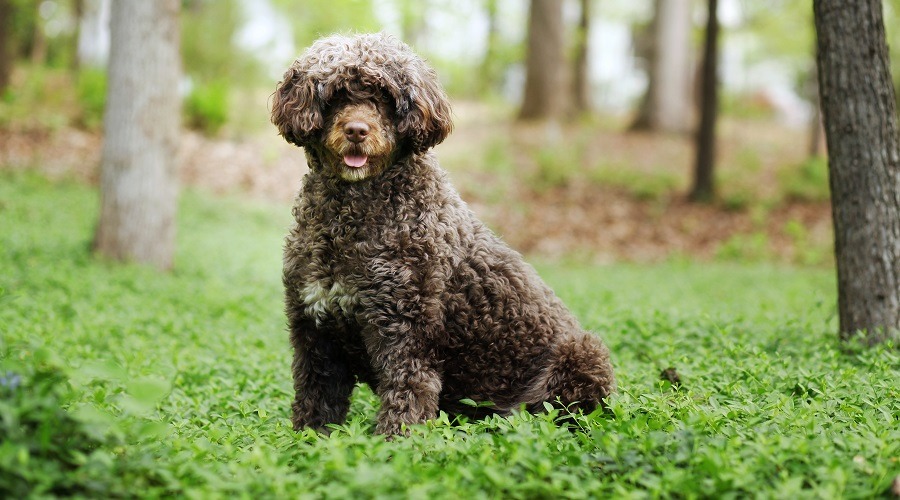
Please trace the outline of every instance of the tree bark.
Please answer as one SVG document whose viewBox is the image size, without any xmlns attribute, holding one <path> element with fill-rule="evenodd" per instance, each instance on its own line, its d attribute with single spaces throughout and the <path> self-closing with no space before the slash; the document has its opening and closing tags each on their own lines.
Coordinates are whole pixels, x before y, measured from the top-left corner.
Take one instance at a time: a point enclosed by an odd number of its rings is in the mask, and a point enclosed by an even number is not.
<svg viewBox="0 0 900 500">
<path fill-rule="evenodd" d="M 813 0 L 817 36 L 819 87 L 829 158 L 829 168 L 838 280 L 838 303 L 841 337 L 846 339 L 862 331 L 868 343 L 877 343 L 897 334 L 900 329 L 900 137 L 880 0 Z"/>
<path fill-rule="evenodd" d="M 572 111 L 575 116 L 582 115 L 591 111 L 592 106 L 591 101 L 589 71 L 589 42 L 591 22 L 591 6 L 592 0 L 580 0 L 581 9 L 577 31 L 575 53 L 573 64 L 573 88 Z"/>
<path fill-rule="evenodd" d="M 523 101 L 519 116 L 520 120 L 547 119 L 559 119 L 564 110 L 565 65 L 563 17 L 562 12 L 562 2 L 558 0 L 531 0 L 528 29 L 526 68 L 526 77 Z"/>
<path fill-rule="evenodd" d="M 177 194 L 176 158 L 179 135 L 179 116 L 180 104 L 177 89 L 180 71 L 178 14 L 179 4 L 177 0 L 117 0 L 112 4 L 111 23 L 111 47 L 108 71 L 107 107 L 104 118 L 105 136 L 102 157 L 101 184 L 101 211 L 94 244 L 97 253 L 114 260 L 147 263 L 163 269 L 171 268 L 174 253 Z"/>
<path fill-rule="evenodd" d="M 652 47 L 649 54 L 649 62 L 647 70 L 648 86 L 638 115 L 631 128 L 635 130 L 653 130 L 669 132 L 685 132 L 690 130 L 693 120 L 691 82 L 692 78 L 691 61 L 691 0 L 656 0 L 653 20 L 651 26 Z"/>
<path fill-rule="evenodd" d="M 717 14 L 717 0 L 709 0 L 708 16 L 702 66 L 701 116 L 696 138 L 696 158 L 693 187 L 689 196 L 691 200 L 704 202 L 712 200 L 715 196 L 714 172 L 715 158 L 715 132 L 718 110 L 718 88 L 717 69 L 719 24 Z"/>
</svg>

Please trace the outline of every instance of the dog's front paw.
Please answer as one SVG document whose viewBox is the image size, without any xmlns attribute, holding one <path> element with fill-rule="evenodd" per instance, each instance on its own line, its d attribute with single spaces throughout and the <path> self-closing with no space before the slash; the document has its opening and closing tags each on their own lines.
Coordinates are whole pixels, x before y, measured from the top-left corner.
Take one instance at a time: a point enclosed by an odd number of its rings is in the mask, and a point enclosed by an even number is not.
<svg viewBox="0 0 900 500">
<path fill-rule="evenodd" d="M 396 436 L 407 437 L 410 435 L 410 430 L 408 426 L 400 421 L 388 420 L 383 419 L 378 421 L 375 431 L 378 434 L 384 435 L 387 441 L 392 441 Z"/>
<path fill-rule="evenodd" d="M 437 416 L 437 392 L 440 386 L 437 384 L 434 391 L 419 393 L 412 391 L 401 391 L 389 390 L 382 393 L 382 404 L 377 418 L 376 433 L 388 436 L 408 436 L 410 432 L 409 425 L 421 424 Z"/>
<path fill-rule="evenodd" d="M 292 405 L 292 426 L 294 431 L 298 432 L 304 429 L 312 429 L 329 436 L 331 430 L 326 426 L 327 422 L 320 413 L 309 409 L 308 406 L 301 402 L 295 401 Z"/>
</svg>

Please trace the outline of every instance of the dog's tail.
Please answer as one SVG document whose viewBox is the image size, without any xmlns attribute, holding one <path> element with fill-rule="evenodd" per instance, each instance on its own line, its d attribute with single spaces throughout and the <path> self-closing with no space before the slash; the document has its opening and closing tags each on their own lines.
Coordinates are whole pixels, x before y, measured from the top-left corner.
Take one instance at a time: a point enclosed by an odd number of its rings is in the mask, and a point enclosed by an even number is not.
<svg viewBox="0 0 900 500">
<path fill-rule="evenodd" d="M 565 334 L 555 345 L 547 365 L 534 380 L 532 385 L 523 398 L 529 411 L 542 411 L 544 402 L 554 404 L 560 403 L 565 407 L 573 411 L 579 409 L 585 412 L 591 412 L 599 405 L 603 405 L 605 398 L 615 391 L 616 385 L 607 347 L 595 336 L 586 332 L 579 331 Z"/>
</svg>

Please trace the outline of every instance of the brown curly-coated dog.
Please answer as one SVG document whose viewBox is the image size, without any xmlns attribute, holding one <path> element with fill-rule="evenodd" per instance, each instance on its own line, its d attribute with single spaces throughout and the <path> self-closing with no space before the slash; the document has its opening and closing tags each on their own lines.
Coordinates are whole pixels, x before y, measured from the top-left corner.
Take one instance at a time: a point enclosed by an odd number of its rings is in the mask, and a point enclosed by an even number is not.
<svg viewBox="0 0 900 500">
<path fill-rule="evenodd" d="M 289 69 L 275 92 L 271 119 L 286 140 L 305 149 L 309 167 L 292 212 L 296 222 L 285 242 L 283 275 L 286 308 L 294 354 L 292 369 L 296 396 L 292 406 L 294 428 L 320 428 L 345 421 L 352 389 L 357 380 L 369 384 L 382 400 L 375 431 L 389 435 L 405 433 L 405 426 L 435 417 L 439 411 L 473 416 L 509 412 L 520 407 L 539 411 L 547 401 L 591 411 L 616 388 L 608 350 L 594 335 L 588 334 L 530 266 L 480 222 L 464 204 L 429 151 L 452 131 L 449 102 L 432 69 L 403 43 L 388 35 L 329 36 L 316 42 Z M 486 408 L 462 404 L 463 399 L 492 403 Z"/>
</svg>

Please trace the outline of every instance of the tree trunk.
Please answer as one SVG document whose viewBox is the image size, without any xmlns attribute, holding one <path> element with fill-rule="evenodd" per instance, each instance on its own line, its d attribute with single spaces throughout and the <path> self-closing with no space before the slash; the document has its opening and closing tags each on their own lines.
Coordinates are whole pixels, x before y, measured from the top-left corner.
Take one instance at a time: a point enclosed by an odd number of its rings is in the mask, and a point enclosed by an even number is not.
<svg viewBox="0 0 900 500">
<path fill-rule="evenodd" d="M 108 62 L 110 37 L 109 28 L 109 23 L 111 0 L 78 0 L 84 2 L 82 15 L 79 19 L 78 26 L 77 50 L 78 64 L 82 67 L 92 67 L 97 68 L 102 67 Z"/>
<path fill-rule="evenodd" d="M 36 66 L 43 65 L 47 59 L 47 41 L 44 26 L 45 22 L 40 12 L 41 2 L 35 2 L 34 7 L 35 11 L 34 16 L 34 24 L 32 38 L 30 57 L 31 63 Z"/>
<path fill-rule="evenodd" d="M 84 0 L 72 0 L 72 4 L 74 21 L 74 38 L 75 42 L 71 46 L 71 55 L 70 64 L 73 71 L 77 72 L 80 68 L 80 61 L 78 55 L 78 41 L 81 37 L 80 33 L 81 29 L 81 21 L 84 15 Z"/>
<path fill-rule="evenodd" d="M 523 101 L 519 116 L 520 120 L 541 119 L 558 119 L 564 110 L 565 65 L 563 20 L 562 11 L 562 2 L 558 0 L 531 0 L 528 29 L 526 72 L 526 77 Z"/>
<path fill-rule="evenodd" d="M 693 118 L 691 92 L 692 73 L 690 60 L 691 50 L 691 0 L 656 0 L 653 20 L 651 26 L 652 47 L 649 52 L 649 62 L 647 70 L 648 86 L 639 114 L 631 128 L 635 130 L 654 130 L 670 132 L 685 132 L 691 129 Z"/>
<path fill-rule="evenodd" d="M 589 47 L 591 6 L 592 0 L 580 0 L 581 9 L 576 39 L 575 54 L 573 65 L 573 92 L 572 107 L 573 115 L 577 116 L 590 112 L 592 107 L 591 101 L 589 71 Z"/>
<path fill-rule="evenodd" d="M 494 92 L 497 88 L 499 78 L 497 57 L 499 33 L 498 30 L 498 0 L 485 0 L 485 13 L 488 23 L 488 29 L 486 37 L 486 47 L 484 56 L 481 62 L 480 77 L 479 83 L 482 96 Z"/>
<path fill-rule="evenodd" d="M 812 114 L 809 124 L 809 133 L 808 152 L 810 158 L 816 158 L 822 155 L 822 147 L 823 137 L 821 108 L 818 89 L 818 77 L 815 64 L 805 78 L 802 89 L 802 94 L 810 103 L 812 107 Z"/>
<path fill-rule="evenodd" d="M 94 244 L 97 253 L 112 259 L 148 263 L 162 269 L 169 269 L 173 262 L 177 195 L 176 157 L 179 137 L 179 99 L 177 89 L 180 71 L 178 14 L 179 2 L 175 0 L 117 0 L 112 4 L 111 27 L 112 40 L 108 72 L 107 105 L 104 120 L 105 135 L 102 159 L 101 182 L 101 213 Z"/>
<path fill-rule="evenodd" d="M 400 4 L 400 12 L 401 32 L 402 40 L 414 47 L 418 45 L 427 31 L 428 25 L 428 19 L 426 14 L 429 10 L 428 0 L 403 0 Z"/>
<path fill-rule="evenodd" d="M 692 201 L 711 201 L 715 195 L 714 175 L 715 153 L 715 132 L 718 109 L 718 87 L 717 74 L 718 40 L 719 25 L 717 15 L 717 0 L 709 0 L 708 16 L 702 68 L 701 116 L 696 138 L 696 158 L 693 187 L 689 196 Z"/>
<path fill-rule="evenodd" d="M 810 158 L 819 158 L 822 154 L 822 117 L 821 108 L 818 100 L 813 102 L 813 115 L 810 121 L 810 136 L 808 152 Z"/>
<path fill-rule="evenodd" d="M 672 132 L 686 132 L 692 127 L 691 92 L 691 65 L 690 61 L 691 47 L 690 43 L 691 29 L 691 0 L 665 0 L 660 2 L 659 13 L 663 22 L 658 23 L 656 40 L 658 45 L 657 56 L 654 62 L 656 68 L 655 75 L 662 84 L 656 86 L 653 122 L 657 130 Z"/>
<path fill-rule="evenodd" d="M 829 158 L 829 168 L 838 280 L 838 303 L 841 337 L 845 339 L 864 331 L 868 343 L 876 343 L 896 334 L 900 328 L 900 142 L 896 110 L 880 0 L 813 0 L 817 36 L 819 87 Z"/>
<path fill-rule="evenodd" d="M 15 53 L 12 46 L 13 42 L 12 9 L 11 0 L 0 0 L 0 97 L 9 84 L 15 57 Z"/>
</svg>

